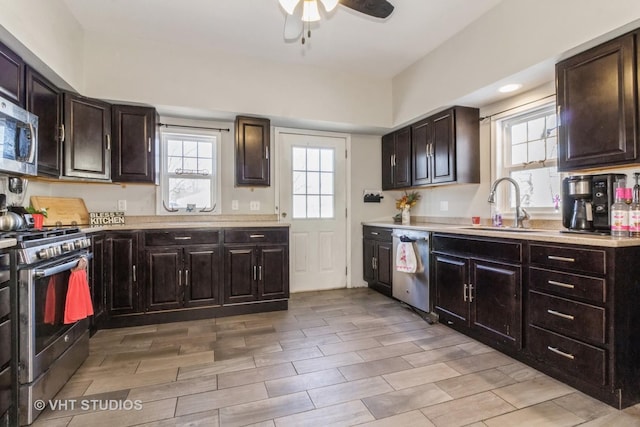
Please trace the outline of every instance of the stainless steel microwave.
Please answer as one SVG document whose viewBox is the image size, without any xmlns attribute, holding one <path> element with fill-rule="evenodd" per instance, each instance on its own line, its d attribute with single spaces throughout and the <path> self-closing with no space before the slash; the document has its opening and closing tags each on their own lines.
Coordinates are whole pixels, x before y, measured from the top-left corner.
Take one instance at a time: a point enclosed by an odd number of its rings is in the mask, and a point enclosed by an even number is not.
<svg viewBox="0 0 640 427">
<path fill-rule="evenodd" d="M 15 104 L 3 98 L 0 98 L 0 173 L 14 175 L 37 175 L 37 153 L 38 117 Z"/>
</svg>

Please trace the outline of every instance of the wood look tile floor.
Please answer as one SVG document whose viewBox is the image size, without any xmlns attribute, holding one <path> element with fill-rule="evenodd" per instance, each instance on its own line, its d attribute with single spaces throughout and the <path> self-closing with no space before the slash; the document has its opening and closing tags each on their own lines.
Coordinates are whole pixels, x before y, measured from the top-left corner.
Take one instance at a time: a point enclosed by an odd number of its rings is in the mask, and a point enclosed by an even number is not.
<svg viewBox="0 0 640 427">
<path fill-rule="evenodd" d="M 99 331 L 90 341 L 90 356 L 54 400 L 67 402 L 67 410 L 46 409 L 33 426 L 278 426 L 545 426 L 640 426 L 640 405 L 619 411 L 459 333 L 441 324 L 430 325 L 402 304 L 366 288 L 292 294 L 288 311 L 246 315 L 206 320 Z"/>
</svg>

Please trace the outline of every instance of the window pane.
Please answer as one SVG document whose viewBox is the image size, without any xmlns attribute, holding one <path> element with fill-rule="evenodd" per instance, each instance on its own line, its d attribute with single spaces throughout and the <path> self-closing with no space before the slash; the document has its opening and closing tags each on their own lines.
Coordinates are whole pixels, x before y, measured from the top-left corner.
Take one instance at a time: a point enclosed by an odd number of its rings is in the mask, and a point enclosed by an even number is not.
<svg viewBox="0 0 640 427">
<path fill-rule="evenodd" d="M 201 158 L 213 158 L 212 145 L 212 144 L 204 142 L 199 142 L 198 145 L 198 156 Z"/>
<path fill-rule="evenodd" d="M 520 123 L 512 126 L 511 131 L 511 144 L 518 144 L 526 141 L 527 135 L 527 127 L 526 123 Z"/>
<path fill-rule="evenodd" d="M 320 169 L 320 156 L 319 149 L 308 148 L 307 151 L 307 170 L 314 171 L 319 171 Z"/>
<path fill-rule="evenodd" d="M 212 160 L 210 159 L 198 159 L 197 163 L 198 165 L 198 172 L 199 174 L 208 175 L 212 173 Z"/>
<path fill-rule="evenodd" d="M 320 184 L 320 194 L 330 195 L 334 194 L 333 178 L 334 178 L 332 173 L 321 173 L 320 176 L 321 181 Z"/>
<path fill-rule="evenodd" d="M 555 130 L 556 126 L 556 114 L 546 115 L 546 123 L 547 131 Z"/>
<path fill-rule="evenodd" d="M 292 156 L 292 166 L 293 170 L 306 170 L 306 149 L 304 148 L 293 147 Z"/>
<path fill-rule="evenodd" d="M 554 197 L 560 196 L 560 177 L 555 167 L 547 167 L 545 168 L 517 171 L 512 172 L 510 176 L 518 182 L 521 190 L 521 205 L 524 207 L 541 207 L 554 208 Z M 515 202 L 511 202 L 512 207 L 515 207 Z"/>
<path fill-rule="evenodd" d="M 294 171 L 293 174 L 293 194 L 306 194 L 306 173 L 304 172 L 300 172 Z"/>
<path fill-rule="evenodd" d="M 184 141 L 184 156 L 195 157 L 196 157 L 198 153 L 197 150 L 198 143 L 195 141 Z"/>
<path fill-rule="evenodd" d="M 511 156 L 511 164 L 515 165 L 520 164 L 527 162 L 527 148 L 526 144 L 520 144 L 512 147 Z"/>
<path fill-rule="evenodd" d="M 307 193 L 310 194 L 320 194 L 320 179 L 319 175 L 321 175 L 317 172 L 308 172 L 307 175 Z"/>
<path fill-rule="evenodd" d="M 170 139 L 167 144 L 167 151 L 169 156 L 182 156 L 182 141 Z"/>
<path fill-rule="evenodd" d="M 293 218 L 306 218 L 307 214 L 306 213 L 306 196 L 302 195 L 293 195 Z"/>
<path fill-rule="evenodd" d="M 324 218 L 333 218 L 334 216 L 333 202 L 334 200 L 332 196 L 321 196 L 321 217 Z"/>
<path fill-rule="evenodd" d="M 169 157 L 168 160 L 168 172 L 171 173 L 175 173 L 177 168 L 182 168 L 182 158 L 180 157 Z"/>
<path fill-rule="evenodd" d="M 320 216 L 320 196 L 307 196 L 307 218 L 319 218 Z"/>
<path fill-rule="evenodd" d="M 541 161 L 545 159 L 545 144 L 543 140 L 539 140 L 535 141 L 531 141 L 528 145 L 528 162 L 535 161 Z"/>
<path fill-rule="evenodd" d="M 557 137 L 553 137 L 547 138 L 546 143 L 547 149 L 546 147 L 547 153 L 547 159 L 557 159 Z"/>
<path fill-rule="evenodd" d="M 537 140 L 543 138 L 546 130 L 545 121 L 545 117 L 540 117 L 542 118 L 535 119 L 528 122 L 528 135 L 527 140 Z"/>
<path fill-rule="evenodd" d="M 322 149 L 321 152 L 321 160 L 320 171 L 331 172 L 334 170 L 334 149 Z"/>
<path fill-rule="evenodd" d="M 210 207 L 211 184 L 211 180 L 174 178 L 169 178 L 169 203 L 171 208 L 186 208 L 188 204 L 194 204 L 199 208 Z"/>
<path fill-rule="evenodd" d="M 184 157 L 183 162 L 185 173 L 194 173 L 197 171 L 198 167 L 198 163 L 197 158 L 190 158 Z"/>
</svg>

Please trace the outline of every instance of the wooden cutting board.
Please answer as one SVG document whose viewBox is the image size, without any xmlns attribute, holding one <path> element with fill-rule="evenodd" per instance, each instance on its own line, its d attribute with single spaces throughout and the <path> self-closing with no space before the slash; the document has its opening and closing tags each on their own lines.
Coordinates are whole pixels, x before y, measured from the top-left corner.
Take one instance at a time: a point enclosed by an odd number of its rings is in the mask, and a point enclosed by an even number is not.
<svg viewBox="0 0 640 427">
<path fill-rule="evenodd" d="M 61 225 L 66 226 L 75 224 L 78 225 L 87 225 L 90 223 L 89 216 L 86 206 L 82 198 L 69 198 L 59 197 L 37 196 L 31 196 L 30 200 L 32 206 L 36 209 L 46 208 L 49 216 L 44 218 L 44 226 L 52 226 Z"/>
</svg>

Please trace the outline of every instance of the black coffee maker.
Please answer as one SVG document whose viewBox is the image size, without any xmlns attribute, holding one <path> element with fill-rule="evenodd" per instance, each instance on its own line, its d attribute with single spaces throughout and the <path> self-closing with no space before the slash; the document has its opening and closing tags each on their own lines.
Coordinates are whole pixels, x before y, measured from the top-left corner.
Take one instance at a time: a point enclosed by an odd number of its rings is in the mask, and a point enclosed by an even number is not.
<svg viewBox="0 0 640 427">
<path fill-rule="evenodd" d="M 564 179 L 562 187 L 562 214 L 563 226 L 570 231 L 579 232 L 597 232 L 610 233 L 610 207 L 614 202 L 616 184 L 624 186 L 622 182 L 626 182 L 626 174 L 601 174 L 599 175 L 583 175 L 571 176 Z"/>
</svg>

